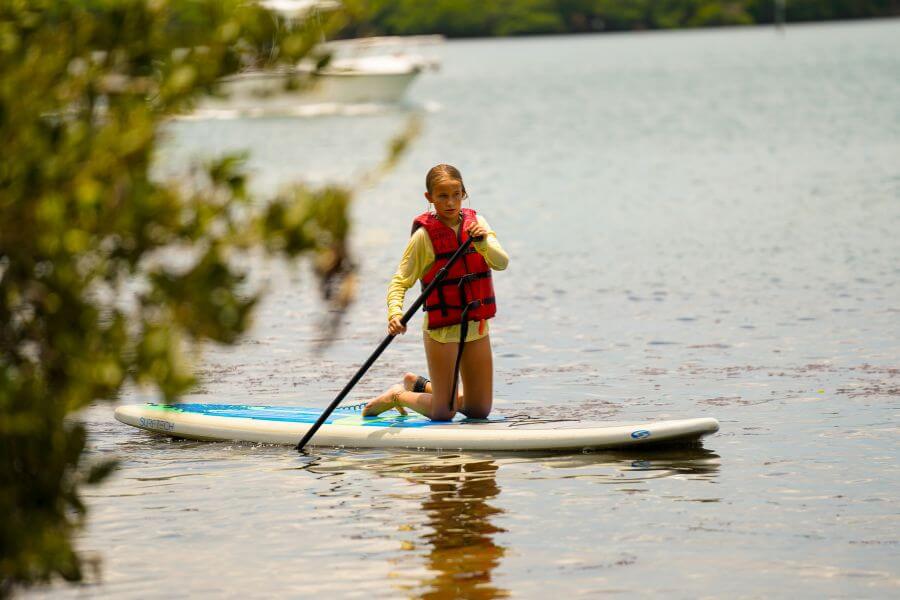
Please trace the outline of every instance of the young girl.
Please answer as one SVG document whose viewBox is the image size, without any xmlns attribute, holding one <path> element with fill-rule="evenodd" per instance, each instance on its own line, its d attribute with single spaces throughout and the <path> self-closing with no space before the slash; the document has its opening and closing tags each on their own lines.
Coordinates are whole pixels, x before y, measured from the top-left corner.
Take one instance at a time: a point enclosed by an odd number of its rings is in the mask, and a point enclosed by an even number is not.
<svg viewBox="0 0 900 600">
<path fill-rule="evenodd" d="M 422 279 L 423 290 L 455 251 L 469 237 L 475 238 L 467 253 L 450 268 L 445 278 L 426 298 L 423 339 L 431 381 L 408 372 L 404 377 L 404 383 L 393 386 L 381 395 L 369 401 L 363 409 L 363 416 L 375 416 L 394 407 L 404 415 L 409 408 L 433 420 L 451 420 L 458 411 L 469 418 L 487 418 L 492 408 L 492 355 L 487 320 L 496 313 L 490 270 L 504 270 L 508 263 L 508 257 L 485 219 L 473 210 L 462 208 L 462 203 L 468 196 L 460 172 L 450 165 L 442 164 L 434 167 L 427 173 L 425 197 L 434 209 L 418 216 L 413 223 L 413 232 L 388 290 L 388 332 L 395 335 L 407 332 L 401 321 L 406 290 Z M 463 387 L 451 402 L 465 307 L 467 329 L 463 351 L 459 364 Z"/>
</svg>

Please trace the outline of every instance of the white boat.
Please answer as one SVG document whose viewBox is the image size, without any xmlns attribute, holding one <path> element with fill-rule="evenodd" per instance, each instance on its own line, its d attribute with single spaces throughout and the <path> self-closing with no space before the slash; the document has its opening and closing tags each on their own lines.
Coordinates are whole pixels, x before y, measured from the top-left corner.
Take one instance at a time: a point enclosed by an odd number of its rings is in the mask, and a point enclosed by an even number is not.
<svg viewBox="0 0 900 600">
<path fill-rule="evenodd" d="M 253 69 L 222 79 L 220 87 L 223 97 L 206 99 L 199 109 L 224 109 L 248 113 L 288 113 L 301 106 L 328 104 L 392 104 L 400 101 L 416 77 L 424 71 L 439 68 L 439 61 L 435 58 L 412 52 L 412 47 L 433 46 L 443 41 L 443 36 L 383 36 L 326 42 L 320 45 L 317 54 L 328 54 L 332 58 L 325 67 L 316 71 L 314 60 L 305 60 L 291 68 L 267 70 Z M 312 11 L 335 9 L 338 5 L 333 2 L 299 2 L 295 0 L 274 0 L 260 3 L 268 8 L 280 12 L 288 21 L 315 17 Z"/>
<path fill-rule="evenodd" d="M 273 108 L 289 108 L 297 104 L 326 103 L 354 104 L 371 103 L 395 103 L 401 100 L 414 79 L 427 68 L 434 68 L 435 62 L 417 55 L 397 52 L 383 55 L 374 54 L 333 58 L 329 64 L 317 73 L 310 62 L 302 62 L 292 69 L 272 70 L 251 70 L 221 80 L 221 91 L 228 97 L 218 102 L 233 108 L 243 107 L 256 109 Z M 367 43 L 361 50 L 367 51 L 376 47 Z"/>
</svg>

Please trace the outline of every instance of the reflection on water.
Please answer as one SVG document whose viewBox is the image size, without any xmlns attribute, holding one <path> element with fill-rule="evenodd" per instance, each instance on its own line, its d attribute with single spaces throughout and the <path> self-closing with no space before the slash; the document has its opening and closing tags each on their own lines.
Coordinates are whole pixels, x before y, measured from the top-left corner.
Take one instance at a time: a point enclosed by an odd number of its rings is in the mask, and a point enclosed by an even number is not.
<svg viewBox="0 0 900 600">
<path fill-rule="evenodd" d="M 91 513 L 80 547 L 102 554 L 104 583 L 84 590 L 52 590 L 56 596 L 168 597 L 174 587 L 184 596 L 336 597 L 467 596 L 565 597 L 613 592 L 662 597 L 782 597 L 797 589 L 806 597 L 895 597 L 898 589 L 896 406 L 900 391 L 898 304 L 900 205 L 897 199 L 900 20 L 794 28 L 777 38 L 766 28 L 676 33 L 453 42 L 446 47 L 445 69 L 412 90 L 415 105 L 441 100 L 442 110 L 426 110 L 422 135 L 390 176 L 355 201 L 353 242 L 359 261 L 359 296 L 334 344 L 316 356 L 319 333 L 306 273 L 271 264 L 251 273 L 270 289 L 249 337 L 236 348 L 210 348 L 202 364 L 207 380 L 192 401 L 326 406 L 384 333 L 384 285 L 402 251 L 410 217 L 421 208 L 421 176 L 434 162 L 456 163 L 466 175 L 472 207 L 488 215 L 513 260 L 496 285 L 503 302 L 494 336 L 497 411 L 546 419 L 656 419 L 711 414 L 723 427 L 703 448 L 578 455 L 462 455 L 317 449 L 314 458 L 267 446 L 171 442 L 119 425 L 106 407 L 86 415 L 92 450 L 123 459 L 122 471 L 86 497 Z M 249 149 L 254 189 L 267 194 L 302 175 L 314 183 L 350 181 L 384 158 L 384 143 L 403 128 L 408 109 L 369 115 L 172 122 L 160 170 L 188 165 L 191 157 Z M 425 369 L 420 342 L 408 335 L 396 341 L 353 392 L 361 399 L 383 390 L 407 370 Z"/>
<path fill-rule="evenodd" d="M 495 542 L 495 534 L 505 531 L 493 524 L 492 518 L 504 511 L 487 502 L 501 493 L 496 477 L 499 465 L 489 458 L 450 454 L 436 456 L 400 453 L 372 459 L 368 456 L 351 456 L 334 459 L 326 457 L 307 467 L 310 471 L 324 473 L 363 469 L 385 477 L 401 477 L 411 483 L 424 486 L 428 489 L 421 497 L 421 509 L 426 518 L 422 533 L 414 541 L 401 544 L 407 555 L 398 559 L 398 569 L 414 557 L 422 557 L 428 575 L 414 585 L 405 584 L 399 587 L 408 593 L 413 591 L 425 598 L 488 598 L 505 597 L 510 593 L 492 583 L 492 574 L 506 550 Z"/>
<path fill-rule="evenodd" d="M 399 114 L 406 114 L 414 112 L 425 113 L 440 111 L 441 107 L 439 103 L 432 101 L 417 103 L 406 100 L 396 103 L 362 103 L 354 104 L 336 103 L 300 104 L 271 111 L 260 109 L 200 108 L 191 113 L 175 116 L 174 120 L 187 122 L 194 121 L 237 120 L 249 118 L 317 118 L 334 116 L 353 117 Z"/>
<path fill-rule="evenodd" d="M 504 530 L 492 525 L 491 518 L 502 511 L 487 502 L 501 492 L 496 480 L 497 465 L 491 460 L 467 460 L 461 457 L 449 457 L 434 464 L 414 466 L 408 478 L 412 481 L 428 485 L 429 495 L 421 504 L 428 517 L 428 524 L 432 531 L 421 538 L 430 546 L 427 557 L 427 566 L 435 575 L 427 584 L 425 598 L 451 598 L 468 597 L 491 598 L 508 595 L 507 591 L 492 585 L 491 576 L 504 554 L 504 549 L 495 543 L 493 535 Z"/>
<path fill-rule="evenodd" d="M 494 455 L 394 452 L 372 457 L 372 452 L 357 451 L 319 456 L 302 468 L 314 473 L 334 475 L 361 470 L 387 478 L 399 478 L 428 490 L 416 497 L 426 520 L 420 526 L 400 526 L 400 533 L 422 531 L 412 538 L 400 541 L 405 554 L 396 560 L 398 569 L 402 569 L 412 560 L 420 560 L 428 573 L 417 582 L 397 584 L 398 589 L 426 598 L 492 598 L 509 596 L 510 591 L 496 584 L 492 575 L 501 563 L 508 549 L 496 538 L 507 531 L 495 523 L 505 511 L 498 506 L 502 501 L 499 477 L 507 481 L 580 479 L 610 484 L 632 483 L 675 476 L 697 479 L 714 479 L 720 468 L 719 455 L 698 445 L 646 450 L 576 454 L 524 454 Z M 719 498 L 701 498 L 700 502 L 716 502 Z M 636 491 L 630 487 L 619 490 L 626 493 Z"/>
<path fill-rule="evenodd" d="M 717 476 L 720 465 L 719 455 L 698 445 L 689 446 L 649 449 L 638 451 L 609 451 L 577 455 L 561 455 L 540 460 L 540 469 L 535 469 L 528 478 L 561 479 L 575 478 L 582 479 L 591 479 L 601 483 L 616 484 L 626 482 L 634 482 L 674 476 L 688 477 L 694 479 L 713 479 Z M 547 467 L 554 469 L 565 469 L 571 472 L 562 473 L 545 471 Z"/>
</svg>

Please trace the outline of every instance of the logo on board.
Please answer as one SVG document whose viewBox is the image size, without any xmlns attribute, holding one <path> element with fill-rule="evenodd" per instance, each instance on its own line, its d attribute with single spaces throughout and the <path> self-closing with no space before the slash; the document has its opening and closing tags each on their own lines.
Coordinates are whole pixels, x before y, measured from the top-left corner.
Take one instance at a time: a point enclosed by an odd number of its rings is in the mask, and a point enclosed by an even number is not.
<svg viewBox="0 0 900 600">
<path fill-rule="evenodd" d="M 648 438 L 651 434 L 651 432 L 647 430 L 636 430 L 630 434 L 632 438 L 637 440 L 642 439 Z"/>
<path fill-rule="evenodd" d="M 163 431 L 173 431 L 175 427 L 174 423 L 160 419 L 156 419 L 141 417 L 140 416 L 139 421 L 140 426 L 144 428 Z"/>
</svg>

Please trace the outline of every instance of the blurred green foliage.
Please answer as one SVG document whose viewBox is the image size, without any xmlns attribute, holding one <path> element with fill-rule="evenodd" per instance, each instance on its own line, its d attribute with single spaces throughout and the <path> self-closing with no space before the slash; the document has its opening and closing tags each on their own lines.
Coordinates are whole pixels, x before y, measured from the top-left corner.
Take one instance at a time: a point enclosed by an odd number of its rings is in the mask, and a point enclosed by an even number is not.
<svg viewBox="0 0 900 600">
<path fill-rule="evenodd" d="M 442 33 L 449 36 L 477 36 L 719 25 L 772 22 L 773 2 L 766 0 L 375 0 L 365 3 L 344 0 L 345 9 L 292 25 L 254 4 L 240 0 L 0 0 L 0 486 L 0 596 L 20 585 L 46 581 L 56 576 L 79 581 L 85 562 L 72 547 L 72 535 L 86 515 L 79 486 L 99 482 L 114 469 L 114 461 L 85 459 L 86 430 L 72 415 L 95 400 L 112 400 L 128 382 L 155 386 L 167 400 L 175 399 L 194 383 L 187 355 L 204 340 L 232 343 L 248 328 L 257 297 L 246 289 L 244 274 L 231 259 L 250 250 L 283 257 L 312 256 L 323 294 L 341 306 L 352 296 L 351 262 L 345 248 L 352 190 L 336 187 L 310 188 L 299 183 L 266 201 L 250 198 L 240 157 L 228 156 L 193 167 L 190 177 L 176 182 L 155 180 L 149 176 L 165 119 L 190 109 L 201 95 L 215 93 L 217 80 L 248 67 L 264 68 L 290 64 L 315 51 L 323 35 Z M 896 0 L 787 0 L 787 21 L 884 16 L 897 13 Z M 402 151 L 409 132 L 393 144 L 386 166 Z"/>
<path fill-rule="evenodd" d="M 451 37 L 473 37 L 617 30 L 662 29 L 766 23 L 774 22 L 775 0 L 429 0 L 371 0 L 367 18 L 353 23 L 342 31 L 341 36 L 378 35 L 442 34 Z M 894 16 L 900 14 L 900 4 L 895 0 L 786 0 L 786 18 L 788 22 Z"/>
<path fill-rule="evenodd" d="M 255 4 L 233 0 L 0 0 L 0 431 L 0 597 L 16 587 L 60 577 L 81 580 L 85 563 L 72 546 L 72 535 L 85 518 L 79 487 L 99 482 L 113 470 L 115 462 L 85 458 L 86 432 L 75 413 L 96 400 L 111 400 L 129 383 L 154 385 L 168 401 L 176 398 L 194 384 L 188 357 L 204 340 L 232 343 L 248 328 L 256 298 L 232 258 L 250 252 L 287 258 L 310 254 L 325 295 L 344 305 L 352 295 L 351 261 L 345 250 L 351 190 L 337 187 L 310 188 L 298 183 L 266 201 L 250 198 L 240 156 L 227 156 L 190 168 L 190 175 L 178 181 L 158 181 L 149 175 L 166 118 L 190 109 L 200 96 L 214 92 L 217 80 L 246 68 L 291 64 L 311 52 L 324 36 L 347 24 L 347 9 L 291 25 Z M 390 159 L 403 147 L 396 141 Z"/>
</svg>

